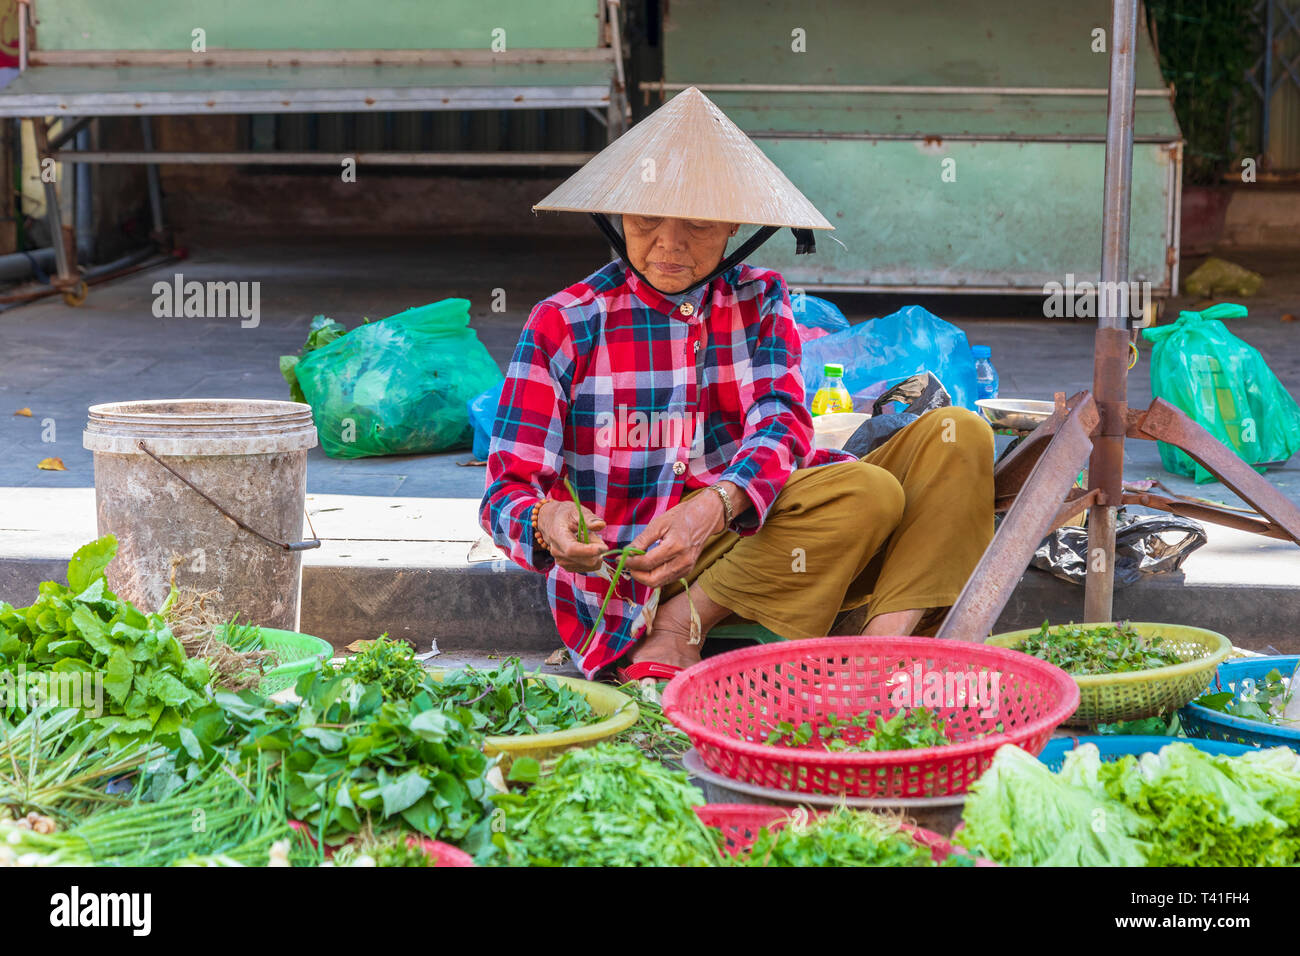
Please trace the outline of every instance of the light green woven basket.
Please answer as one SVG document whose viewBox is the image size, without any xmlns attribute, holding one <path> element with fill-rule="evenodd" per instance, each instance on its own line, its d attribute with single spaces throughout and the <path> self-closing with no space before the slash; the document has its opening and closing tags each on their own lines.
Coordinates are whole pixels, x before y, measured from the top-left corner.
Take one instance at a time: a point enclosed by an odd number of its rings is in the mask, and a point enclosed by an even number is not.
<svg viewBox="0 0 1300 956">
<path fill-rule="evenodd" d="M 1066 724 L 1072 726 L 1087 726 L 1170 714 L 1200 695 L 1209 685 L 1217 668 L 1232 652 L 1231 642 L 1223 635 L 1206 629 L 1172 624 L 1129 622 L 1143 637 L 1158 636 L 1164 638 L 1161 647 L 1177 654 L 1183 663 L 1145 670 L 1107 675 L 1073 676 L 1080 689 L 1080 706 Z M 991 636 L 984 643 L 1014 649 L 1029 637 L 1038 634 L 1040 627 Z"/>
<path fill-rule="evenodd" d="M 274 652 L 279 663 L 264 673 L 256 689 L 263 695 L 271 695 L 294 685 L 299 677 L 312 669 L 320 662 L 334 656 L 333 646 L 324 640 L 310 635 L 278 629 L 260 627 L 263 648 Z M 215 630 L 217 638 L 223 637 L 224 626 Z"/>
</svg>

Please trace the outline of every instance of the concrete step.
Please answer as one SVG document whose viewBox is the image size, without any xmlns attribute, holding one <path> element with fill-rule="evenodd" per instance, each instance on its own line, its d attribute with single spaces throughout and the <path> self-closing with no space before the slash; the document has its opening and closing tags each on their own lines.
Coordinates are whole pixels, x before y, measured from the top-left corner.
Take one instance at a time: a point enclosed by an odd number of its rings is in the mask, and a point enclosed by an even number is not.
<svg viewBox="0 0 1300 956">
<path fill-rule="evenodd" d="M 409 640 L 423 651 L 435 643 L 448 660 L 518 655 L 541 660 L 560 645 L 546 604 L 544 577 L 520 569 L 503 558 L 470 562 L 469 554 L 481 537 L 474 499 L 309 495 L 308 510 L 324 547 L 304 554 L 301 630 L 329 640 L 337 647 L 384 633 Z M 1150 577 L 1116 593 L 1115 612 L 1118 618 L 1196 625 L 1220 631 L 1245 648 L 1300 654 L 1300 547 L 1208 525 L 1209 543 L 1189 558 L 1181 572 Z M 94 489 L 0 488 L 0 599 L 15 605 L 30 603 L 41 580 L 63 579 L 68 558 L 79 546 L 95 537 Z M 1082 613 L 1083 589 L 1031 568 L 1022 577 L 997 624 L 998 631 L 1078 620 Z"/>
</svg>

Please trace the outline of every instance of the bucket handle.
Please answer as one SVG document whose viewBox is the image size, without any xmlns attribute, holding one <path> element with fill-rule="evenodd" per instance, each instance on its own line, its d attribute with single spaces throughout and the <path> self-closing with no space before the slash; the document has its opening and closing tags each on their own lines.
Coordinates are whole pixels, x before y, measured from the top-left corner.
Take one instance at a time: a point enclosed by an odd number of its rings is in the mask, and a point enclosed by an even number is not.
<svg viewBox="0 0 1300 956">
<path fill-rule="evenodd" d="M 304 512 L 314 537 L 310 540 L 287 543 L 268 536 L 252 528 L 227 510 L 161 459 L 146 446 L 143 440 L 138 440 L 136 444 L 139 449 L 210 504 L 224 516 L 235 524 L 241 529 L 274 546 L 285 551 L 298 552 L 321 547 L 321 541 L 316 535 L 308 514 Z"/>
</svg>

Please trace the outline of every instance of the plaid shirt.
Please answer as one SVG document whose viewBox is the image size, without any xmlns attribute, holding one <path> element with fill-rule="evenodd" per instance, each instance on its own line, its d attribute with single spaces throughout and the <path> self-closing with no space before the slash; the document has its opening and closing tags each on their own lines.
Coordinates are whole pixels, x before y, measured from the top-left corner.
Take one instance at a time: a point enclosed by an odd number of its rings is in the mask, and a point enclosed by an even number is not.
<svg viewBox="0 0 1300 956">
<path fill-rule="evenodd" d="M 740 264 L 688 295 L 662 295 L 616 259 L 593 275 L 536 305 L 525 325 L 508 370 L 494 426 L 480 517 L 481 525 L 516 564 L 548 575 L 548 598 L 561 638 L 589 678 L 618 659 L 644 632 L 659 594 L 623 575 L 596 634 L 588 636 L 610 582 L 606 575 L 567 572 L 535 544 L 528 510 L 543 496 L 568 499 L 562 480 L 567 474 L 583 504 L 607 521 L 601 536 L 613 549 L 628 545 L 652 519 L 677 504 L 685 491 L 727 479 L 744 491 L 754 505 L 731 526 L 742 535 L 756 532 L 793 469 L 852 459 L 847 453 L 816 451 L 799 365 L 800 345 L 784 280 L 774 271 Z"/>
</svg>

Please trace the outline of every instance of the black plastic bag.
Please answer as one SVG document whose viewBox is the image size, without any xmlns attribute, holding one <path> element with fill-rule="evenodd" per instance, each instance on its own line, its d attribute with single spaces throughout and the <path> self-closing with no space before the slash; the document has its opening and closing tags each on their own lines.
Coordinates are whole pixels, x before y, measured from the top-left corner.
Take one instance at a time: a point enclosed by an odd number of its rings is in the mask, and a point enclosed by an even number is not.
<svg viewBox="0 0 1300 956">
<path fill-rule="evenodd" d="M 843 449 L 861 459 L 928 410 L 952 405 L 950 396 L 939 379 L 931 373 L 925 372 L 908 378 L 894 385 L 876 399 L 873 404 L 872 417 L 862 424 L 845 443 Z M 909 403 L 904 411 L 882 415 L 885 404 L 905 401 Z"/>
<path fill-rule="evenodd" d="M 1143 575 L 1176 571 L 1191 553 L 1207 542 L 1204 526 L 1193 520 L 1173 515 L 1151 515 L 1131 518 L 1121 515 L 1122 525 L 1117 528 L 1114 577 L 1116 589 L 1137 583 Z M 1086 527 L 1065 526 L 1048 535 L 1040 545 L 1031 561 L 1031 565 L 1072 583 L 1082 585 L 1086 582 L 1088 545 Z M 1164 539 L 1163 535 L 1177 535 L 1172 541 Z"/>
</svg>

